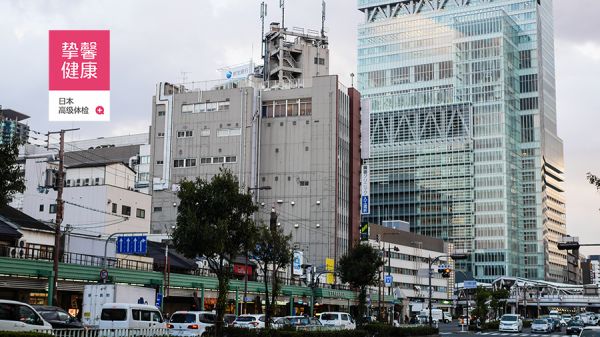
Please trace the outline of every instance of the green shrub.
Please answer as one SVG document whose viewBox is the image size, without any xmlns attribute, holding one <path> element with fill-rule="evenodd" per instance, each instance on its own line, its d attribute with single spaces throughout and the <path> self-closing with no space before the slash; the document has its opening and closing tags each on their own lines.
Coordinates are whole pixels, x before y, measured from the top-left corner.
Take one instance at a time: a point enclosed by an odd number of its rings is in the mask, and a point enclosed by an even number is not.
<svg viewBox="0 0 600 337">
<path fill-rule="evenodd" d="M 224 337 L 366 337 L 367 332 L 358 330 L 325 331 L 301 331 L 279 330 L 250 329 L 234 328 L 224 328 L 223 333 Z"/>
<path fill-rule="evenodd" d="M 49 335 L 45 333 L 37 332 L 24 332 L 4 331 L 0 331 L 0 337 L 48 337 Z"/>
<path fill-rule="evenodd" d="M 374 335 L 378 335 L 380 337 L 403 337 L 418 336 L 437 335 L 439 331 L 437 328 L 426 326 L 395 327 L 389 325 L 379 324 L 369 324 L 361 327 L 361 329 L 366 330 L 370 336 Z"/>
</svg>

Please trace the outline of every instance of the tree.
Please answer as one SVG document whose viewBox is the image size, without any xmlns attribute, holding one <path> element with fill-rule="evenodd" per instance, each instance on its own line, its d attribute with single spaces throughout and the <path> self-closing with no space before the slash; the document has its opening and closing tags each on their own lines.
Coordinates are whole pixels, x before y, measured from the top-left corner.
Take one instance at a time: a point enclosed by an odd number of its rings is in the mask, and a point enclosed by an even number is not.
<svg viewBox="0 0 600 337">
<path fill-rule="evenodd" d="M 479 319 L 481 324 L 485 323 L 488 313 L 489 309 L 486 303 L 490 297 L 490 292 L 486 289 L 482 287 L 478 287 L 475 292 L 475 307 L 472 313 Z"/>
<path fill-rule="evenodd" d="M 265 324 L 266 328 L 270 328 L 270 318 L 275 315 L 276 299 L 281 289 L 281 283 L 277 274 L 282 269 L 290 264 L 292 257 L 290 244 L 292 236 L 291 234 L 285 235 L 282 229 L 272 226 L 268 227 L 264 226 L 258 230 L 258 240 L 252 252 L 263 275 L 265 289 L 266 319 Z M 269 280 L 268 276 L 270 266 L 272 271 L 271 284 L 271 298 L 269 298 Z"/>
<path fill-rule="evenodd" d="M 368 286 L 377 284 L 379 268 L 383 266 L 384 262 L 376 249 L 367 244 L 358 243 L 348 251 L 349 252 L 341 257 L 338 264 L 338 269 L 342 282 L 348 283 L 353 287 L 359 289 L 359 300 L 357 321 L 359 325 L 362 323 L 366 307 L 366 290 Z"/>
<path fill-rule="evenodd" d="M 597 176 L 589 172 L 586 175 L 588 182 L 596 187 L 596 189 L 600 190 L 600 178 Z"/>
<path fill-rule="evenodd" d="M 494 312 L 494 317 L 499 317 L 500 315 L 500 309 L 505 307 L 506 301 L 509 297 L 509 291 L 506 289 L 496 289 L 491 292 L 491 297 L 490 306 Z"/>
<path fill-rule="evenodd" d="M 17 164 L 19 142 L 15 141 L 8 143 L 0 143 L 0 206 L 8 204 L 11 200 L 13 195 L 16 193 L 23 193 L 25 189 L 24 173 Z"/>
<path fill-rule="evenodd" d="M 218 336 L 222 334 L 223 317 L 226 309 L 228 288 L 232 272 L 232 260 L 250 249 L 254 244 L 256 229 L 254 222 L 250 218 L 257 208 L 254 204 L 250 195 L 246 193 L 242 193 L 237 179 L 230 170 L 222 170 L 209 181 L 199 178 L 194 181 L 182 181 L 178 195 L 180 202 L 178 208 L 177 225 L 172 234 L 173 242 L 177 250 L 189 258 L 204 256 L 207 260 L 209 269 L 218 277 L 218 295 L 216 307 L 217 315 L 216 329 Z"/>
</svg>

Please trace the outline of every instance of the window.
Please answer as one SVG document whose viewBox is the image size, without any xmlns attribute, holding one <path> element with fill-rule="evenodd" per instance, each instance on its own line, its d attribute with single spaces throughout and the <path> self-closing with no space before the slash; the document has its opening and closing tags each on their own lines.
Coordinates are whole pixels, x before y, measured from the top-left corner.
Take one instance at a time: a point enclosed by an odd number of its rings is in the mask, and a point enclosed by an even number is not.
<svg viewBox="0 0 600 337">
<path fill-rule="evenodd" d="M 112 213 L 117 213 L 118 207 L 116 203 L 112 203 Z"/>
<path fill-rule="evenodd" d="M 397 68 L 391 69 L 391 73 L 390 80 L 391 84 L 394 85 L 409 83 L 410 81 L 410 67 L 399 67 L 401 68 Z"/>
<path fill-rule="evenodd" d="M 241 128 L 232 128 L 226 129 L 228 128 L 224 129 L 218 129 L 217 132 L 217 137 L 240 136 L 238 135 L 241 135 Z"/>
<path fill-rule="evenodd" d="M 180 167 L 185 167 L 185 160 L 183 159 L 175 159 L 174 162 L 174 166 L 175 168 Z"/>
<path fill-rule="evenodd" d="M 76 185 L 74 186 L 81 186 L 81 179 L 76 179 Z"/>
<path fill-rule="evenodd" d="M 165 116 L 165 111 L 158 111 L 157 114 L 159 116 Z"/>
<path fill-rule="evenodd" d="M 136 211 L 136 217 L 139 218 L 144 219 L 145 217 L 145 211 L 146 210 L 142 209 L 137 208 Z"/>
<path fill-rule="evenodd" d="M 213 157 L 213 163 L 223 163 L 224 161 L 224 157 Z"/>
<path fill-rule="evenodd" d="M 451 78 L 453 75 L 453 62 L 451 61 L 447 61 L 443 62 L 439 62 L 439 79 Z"/>
<path fill-rule="evenodd" d="M 314 64 L 324 65 L 325 64 L 325 60 L 324 58 L 316 57 L 314 59 Z"/>
<path fill-rule="evenodd" d="M 425 81 L 429 81 L 433 80 L 434 76 L 434 64 L 422 64 L 424 65 L 419 65 L 415 66 L 415 80 L 416 82 Z"/>
<path fill-rule="evenodd" d="M 181 131 L 177 131 L 177 138 L 188 138 L 193 136 L 193 131 L 189 130 L 183 130 Z"/>
<path fill-rule="evenodd" d="M 193 159 L 186 159 L 185 162 L 185 166 L 188 167 L 195 167 L 196 165 L 196 159 L 192 158 Z"/>
<path fill-rule="evenodd" d="M 218 107 L 218 102 L 207 102 L 206 105 L 206 111 L 208 112 L 217 111 Z"/>
<path fill-rule="evenodd" d="M 183 106 L 182 104 L 181 112 L 184 113 L 193 113 L 194 111 L 194 104 L 184 104 Z"/>
<path fill-rule="evenodd" d="M 531 50 L 524 50 L 519 52 L 520 62 L 520 68 L 523 69 L 527 69 L 532 67 L 531 56 Z"/>
<path fill-rule="evenodd" d="M 200 136 L 202 137 L 206 137 L 210 136 L 210 129 L 204 129 L 200 131 Z"/>
<path fill-rule="evenodd" d="M 537 92 L 538 88 L 537 79 L 537 74 L 529 74 L 531 75 L 526 75 L 520 76 L 520 92 L 522 93 L 533 92 Z"/>
<path fill-rule="evenodd" d="M 158 165 L 163 165 L 164 161 L 162 160 L 157 160 L 156 163 Z"/>
<path fill-rule="evenodd" d="M 200 159 L 200 163 L 203 164 L 211 164 L 212 162 L 212 157 L 203 157 L 201 158 Z"/>
<path fill-rule="evenodd" d="M 533 110 L 538 108 L 538 97 L 527 97 L 529 98 L 524 98 L 520 99 L 520 110 L 523 111 L 529 110 Z"/>
<path fill-rule="evenodd" d="M 110 309 L 106 308 L 108 309 L 102 309 L 101 314 L 101 320 L 108 321 L 125 321 L 127 316 L 127 309 Z"/>
<path fill-rule="evenodd" d="M 531 142 L 535 141 L 534 124 L 534 116 L 532 115 L 524 115 L 522 116 L 521 117 L 521 130 L 522 130 L 521 134 L 522 142 Z"/>
<path fill-rule="evenodd" d="M 57 204 L 50 204 L 49 207 L 49 213 L 52 214 L 56 214 L 57 210 Z"/>
<path fill-rule="evenodd" d="M 89 186 L 90 184 L 90 180 L 89 178 L 85 178 L 84 181 L 83 186 Z"/>
<path fill-rule="evenodd" d="M 154 207 L 153 210 L 155 212 L 162 212 L 162 207 Z"/>
<path fill-rule="evenodd" d="M 307 186 L 309 185 L 309 181 L 303 180 L 302 180 L 299 182 L 300 186 Z"/>
<path fill-rule="evenodd" d="M 228 156 L 226 157 L 225 158 L 225 162 L 228 163 L 235 163 L 237 160 L 236 156 Z"/>
<path fill-rule="evenodd" d="M 122 215 L 130 216 L 131 214 L 131 208 L 130 206 L 122 205 Z"/>
<path fill-rule="evenodd" d="M 158 132 L 157 135 L 157 137 L 162 138 L 166 135 L 165 134 L 164 132 Z"/>
<path fill-rule="evenodd" d="M 39 211 L 42 212 L 44 211 L 44 205 L 42 204 L 40 205 L 39 206 Z"/>
</svg>

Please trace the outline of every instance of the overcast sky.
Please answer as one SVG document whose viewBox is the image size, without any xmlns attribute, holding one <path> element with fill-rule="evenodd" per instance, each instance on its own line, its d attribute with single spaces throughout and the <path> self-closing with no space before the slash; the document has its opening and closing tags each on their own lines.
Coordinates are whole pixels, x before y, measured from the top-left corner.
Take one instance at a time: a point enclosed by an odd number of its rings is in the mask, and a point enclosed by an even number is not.
<svg viewBox="0 0 600 337">
<path fill-rule="evenodd" d="M 260 58 L 260 39 L 259 0 L 118 0 L 74 1 L 70 0 L 32 1 L 0 1 L 0 105 L 31 115 L 29 123 L 33 129 L 43 132 L 68 127 L 80 127 L 81 131 L 72 134 L 75 139 L 146 132 L 150 123 L 151 99 L 158 81 L 182 82 L 184 71 L 188 80 L 209 80 L 221 78 L 218 68 Z M 567 216 L 568 231 L 582 241 L 600 243 L 600 194 L 585 181 L 585 172 L 592 171 L 600 174 L 600 79 L 600 22 L 596 16 L 600 11 L 600 0 L 554 0 L 555 19 L 558 132 L 564 143 L 566 168 Z M 49 29 L 109 29 L 111 33 L 111 122 L 77 123 L 48 123 L 47 39 Z M 326 30 L 329 36 L 331 55 L 331 72 L 339 74 L 342 82 L 349 85 L 351 73 L 356 72 L 356 29 L 363 17 L 356 9 L 356 0 L 328 0 Z M 286 26 L 320 30 L 320 0 L 286 0 Z M 266 22 L 280 21 L 279 0 L 268 0 L 268 16 Z M 600 247 L 583 251 L 600 255 Z"/>
</svg>

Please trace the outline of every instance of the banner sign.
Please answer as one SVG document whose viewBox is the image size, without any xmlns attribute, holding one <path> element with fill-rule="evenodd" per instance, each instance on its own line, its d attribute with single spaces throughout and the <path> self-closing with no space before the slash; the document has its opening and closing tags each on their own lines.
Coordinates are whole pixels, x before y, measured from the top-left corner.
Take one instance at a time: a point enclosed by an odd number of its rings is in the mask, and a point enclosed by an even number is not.
<svg viewBox="0 0 600 337">
<path fill-rule="evenodd" d="M 361 215 L 366 215 L 370 214 L 370 204 L 369 200 L 370 196 L 370 175 L 369 166 L 365 164 L 361 168 L 361 184 L 360 188 L 361 192 Z"/>
<path fill-rule="evenodd" d="M 294 251 L 293 256 L 293 275 L 301 275 L 303 274 L 302 267 L 301 267 L 303 263 L 303 252 L 301 251 Z"/>
<path fill-rule="evenodd" d="M 335 263 L 334 259 L 328 258 L 326 258 L 326 270 L 330 272 L 333 272 L 335 269 Z M 332 273 L 327 273 L 326 280 L 327 284 L 334 284 L 335 280 L 335 275 Z"/>
<path fill-rule="evenodd" d="M 49 30 L 49 121 L 110 121 L 110 31 L 106 30 Z"/>
</svg>

